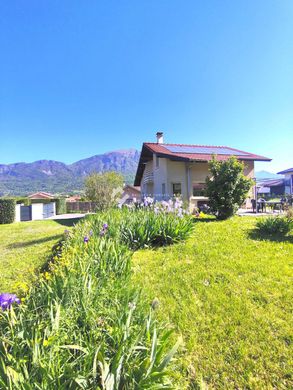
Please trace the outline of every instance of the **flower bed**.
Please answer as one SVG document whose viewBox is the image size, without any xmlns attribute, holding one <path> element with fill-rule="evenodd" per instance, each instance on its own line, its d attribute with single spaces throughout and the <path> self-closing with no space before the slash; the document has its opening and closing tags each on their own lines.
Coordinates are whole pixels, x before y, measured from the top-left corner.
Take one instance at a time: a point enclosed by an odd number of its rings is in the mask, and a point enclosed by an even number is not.
<svg viewBox="0 0 293 390">
<path fill-rule="evenodd" d="M 153 310 L 157 302 L 150 306 L 140 298 L 138 290 L 130 284 L 131 259 L 131 249 L 170 244 L 186 237 L 192 229 L 191 217 L 187 215 L 178 215 L 177 209 L 167 212 L 151 208 L 138 210 L 114 210 L 93 216 L 78 224 L 71 233 L 66 232 L 64 236 L 63 248 L 37 285 L 33 286 L 30 292 L 22 304 L 5 308 L 0 315 L 0 388 L 7 389 L 58 389 L 103 389 L 158 388 L 169 384 L 170 380 L 166 367 L 176 351 L 178 343 L 170 349 L 169 332 L 154 320 Z"/>
</svg>

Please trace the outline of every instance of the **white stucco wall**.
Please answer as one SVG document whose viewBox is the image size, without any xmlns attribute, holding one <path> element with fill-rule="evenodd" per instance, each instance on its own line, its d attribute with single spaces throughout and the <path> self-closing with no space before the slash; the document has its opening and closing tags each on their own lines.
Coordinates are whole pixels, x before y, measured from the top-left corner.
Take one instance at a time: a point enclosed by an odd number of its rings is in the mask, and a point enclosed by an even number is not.
<svg viewBox="0 0 293 390">
<path fill-rule="evenodd" d="M 20 206 L 21 206 L 20 204 L 16 204 L 15 209 L 15 222 L 20 222 Z"/>
<path fill-rule="evenodd" d="M 32 220 L 39 220 L 43 219 L 43 204 L 41 203 L 34 203 L 30 206 L 32 206 L 31 212 L 32 218 Z"/>
<path fill-rule="evenodd" d="M 179 183 L 181 184 L 182 198 L 183 200 L 187 200 L 188 196 L 187 195 L 187 180 L 186 163 L 184 162 L 167 160 L 167 170 L 168 174 L 167 179 L 167 191 L 169 195 L 169 196 L 173 196 L 173 184 Z"/>
<path fill-rule="evenodd" d="M 168 196 L 167 180 L 168 176 L 167 174 L 168 172 L 168 165 L 167 167 L 168 160 L 165 158 L 159 158 L 159 165 L 157 168 L 155 161 L 155 159 L 153 164 L 154 166 L 154 196 L 156 200 L 161 200 L 163 197 L 162 188 L 163 182 L 165 185 L 165 196 Z"/>
</svg>

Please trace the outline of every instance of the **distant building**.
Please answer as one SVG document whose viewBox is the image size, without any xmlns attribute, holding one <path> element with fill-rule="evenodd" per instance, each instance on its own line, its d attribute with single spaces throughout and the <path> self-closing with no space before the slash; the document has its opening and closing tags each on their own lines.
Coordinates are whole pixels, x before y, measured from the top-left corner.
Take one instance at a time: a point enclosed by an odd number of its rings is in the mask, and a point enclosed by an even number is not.
<svg viewBox="0 0 293 390">
<path fill-rule="evenodd" d="M 285 177 L 284 182 L 285 180 L 285 193 L 288 194 L 293 194 L 293 168 L 290 168 L 283 171 L 277 173 L 279 174 L 283 174 Z"/>
<path fill-rule="evenodd" d="M 281 178 L 282 179 L 270 179 L 259 181 L 257 184 L 257 190 L 258 194 L 265 194 L 284 195 L 286 192 L 285 183 L 285 179 Z"/>
<path fill-rule="evenodd" d="M 54 198 L 54 195 L 51 194 L 46 192 L 38 192 L 34 193 L 28 196 L 29 199 L 47 199 L 49 200 Z"/>
<path fill-rule="evenodd" d="M 81 196 L 77 195 L 73 195 L 75 196 L 71 196 L 67 198 L 66 197 L 66 202 L 77 202 L 81 200 Z"/>
<path fill-rule="evenodd" d="M 141 197 L 141 191 L 139 186 L 126 185 L 123 189 L 123 191 L 119 204 L 124 205 L 133 203 L 137 201 L 140 201 Z"/>
</svg>

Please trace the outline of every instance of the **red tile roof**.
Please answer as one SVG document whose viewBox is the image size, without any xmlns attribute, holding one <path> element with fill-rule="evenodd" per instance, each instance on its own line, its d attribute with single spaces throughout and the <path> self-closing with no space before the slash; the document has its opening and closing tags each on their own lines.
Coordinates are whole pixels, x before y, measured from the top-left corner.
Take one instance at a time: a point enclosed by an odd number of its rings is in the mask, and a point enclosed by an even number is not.
<svg viewBox="0 0 293 390">
<path fill-rule="evenodd" d="M 169 144 L 147 143 L 142 144 L 154 153 L 158 154 L 163 155 L 170 158 L 177 158 L 186 160 L 197 161 L 210 161 L 213 155 L 217 155 L 217 159 L 221 160 L 225 160 L 229 158 L 235 151 L 235 156 L 239 159 L 244 160 L 267 161 L 271 161 L 271 159 L 266 157 L 246 152 L 233 148 L 225 146 L 196 145 L 176 144 Z M 184 147 L 190 148 L 207 149 L 211 149 L 211 153 L 186 153 L 172 152 L 166 148 L 170 147 L 178 147 L 184 149 Z M 228 149 L 232 154 L 223 153 L 223 151 Z"/>
<path fill-rule="evenodd" d="M 28 198 L 33 199 L 50 199 L 54 198 L 54 195 L 50 194 L 51 193 L 41 192 L 36 192 L 38 193 L 34 193 L 28 196 Z"/>
</svg>

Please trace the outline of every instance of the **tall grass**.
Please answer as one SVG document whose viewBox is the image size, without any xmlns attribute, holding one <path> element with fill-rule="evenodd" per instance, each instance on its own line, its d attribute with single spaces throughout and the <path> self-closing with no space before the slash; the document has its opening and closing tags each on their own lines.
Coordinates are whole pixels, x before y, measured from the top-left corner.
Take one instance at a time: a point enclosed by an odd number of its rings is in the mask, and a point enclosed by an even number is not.
<svg viewBox="0 0 293 390">
<path fill-rule="evenodd" d="M 0 313 L 0 388 L 15 390 L 48 389 L 158 389 L 171 387 L 170 374 L 167 367 L 178 347 L 178 343 L 171 348 L 169 338 L 170 332 L 155 321 L 152 307 L 142 301 L 138 289 L 130 285 L 131 263 L 131 249 L 148 246 L 169 244 L 185 237 L 191 230 L 191 219 L 187 216 L 180 218 L 171 213 L 164 215 L 157 215 L 152 211 L 115 210 L 91 217 L 76 226 L 72 233 L 66 234 L 63 241 L 63 250 L 57 254 L 38 284 L 33 286 L 23 304 Z M 106 222 L 109 228 L 102 228 Z"/>
</svg>

